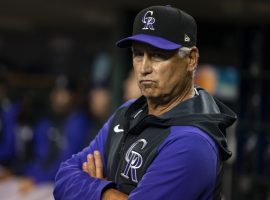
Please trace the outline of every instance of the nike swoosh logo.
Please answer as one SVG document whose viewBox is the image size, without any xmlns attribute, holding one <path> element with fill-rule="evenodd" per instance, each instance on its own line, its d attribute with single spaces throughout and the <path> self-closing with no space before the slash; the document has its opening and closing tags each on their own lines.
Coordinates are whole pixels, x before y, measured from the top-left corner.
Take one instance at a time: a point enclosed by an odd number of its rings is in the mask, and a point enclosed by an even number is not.
<svg viewBox="0 0 270 200">
<path fill-rule="evenodd" d="M 121 129 L 119 128 L 120 124 L 116 125 L 114 128 L 114 132 L 118 133 L 123 132 L 124 132 L 124 129 Z"/>
</svg>

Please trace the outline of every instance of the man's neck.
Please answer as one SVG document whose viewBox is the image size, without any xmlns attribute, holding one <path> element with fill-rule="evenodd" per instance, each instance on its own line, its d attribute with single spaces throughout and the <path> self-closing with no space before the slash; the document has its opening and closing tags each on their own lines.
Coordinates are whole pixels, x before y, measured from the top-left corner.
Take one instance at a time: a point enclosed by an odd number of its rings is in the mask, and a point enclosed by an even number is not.
<svg viewBox="0 0 270 200">
<path fill-rule="evenodd" d="M 166 102 L 158 102 L 154 100 L 148 99 L 147 98 L 148 108 L 148 114 L 155 115 L 155 116 L 159 116 L 169 111 L 177 105 L 182 102 L 193 97 L 195 94 L 194 86 L 187 91 L 182 93 L 182 94 L 175 97 Z"/>
</svg>

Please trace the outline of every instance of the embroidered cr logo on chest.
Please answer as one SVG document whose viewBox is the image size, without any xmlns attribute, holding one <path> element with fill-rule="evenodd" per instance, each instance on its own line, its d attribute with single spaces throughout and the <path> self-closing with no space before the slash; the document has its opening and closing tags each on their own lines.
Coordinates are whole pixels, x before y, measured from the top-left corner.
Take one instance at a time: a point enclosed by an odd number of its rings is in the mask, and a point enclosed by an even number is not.
<svg viewBox="0 0 270 200">
<path fill-rule="evenodd" d="M 125 159 L 127 163 L 127 164 L 123 173 L 120 174 L 124 177 L 124 178 L 129 179 L 129 175 L 128 177 L 129 172 L 131 172 L 131 178 L 133 182 L 137 183 L 138 181 L 137 176 L 137 172 L 136 170 L 142 166 L 143 160 L 142 156 L 137 152 L 133 151 L 133 150 L 137 144 L 138 146 L 140 142 L 141 144 L 142 142 L 141 146 L 142 144 L 141 150 L 144 149 L 147 144 L 147 141 L 144 139 L 140 139 L 131 145 L 127 152 L 126 151 Z"/>
</svg>

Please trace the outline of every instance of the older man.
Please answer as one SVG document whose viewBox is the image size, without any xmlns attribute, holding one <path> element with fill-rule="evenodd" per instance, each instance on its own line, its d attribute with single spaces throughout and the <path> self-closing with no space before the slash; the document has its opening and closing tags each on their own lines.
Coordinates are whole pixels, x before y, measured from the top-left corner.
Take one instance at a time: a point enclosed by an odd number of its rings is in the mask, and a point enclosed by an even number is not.
<svg viewBox="0 0 270 200">
<path fill-rule="evenodd" d="M 235 114 L 227 107 L 211 96 L 203 89 L 194 87 L 194 72 L 197 66 L 199 54 L 196 45 L 196 36 L 197 28 L 195 19 L 183 11 L 169 6 L 153 6 L 140 11 L 135 19 L 133 27 L 133 35 L 118 42 L 118 47 L 131 47 L 132 51 L 134 70 L 142 96 L 136 100 L 127 102 L 115 112 L 100 131 L 97 137 L 91 142 L 90 146 L 62 164 L 56 177 L 56 185 L 54 193 L 56 199 L 106 199 L 162 200 L 166 199 L 170 200 L 217 199 L 221 199 L 221 179 L 222 163 L 230 157 L 231 153 L 227 148 L 226 137 L 226 128 L 232 124 L 236 118 Z"/>
</svg>

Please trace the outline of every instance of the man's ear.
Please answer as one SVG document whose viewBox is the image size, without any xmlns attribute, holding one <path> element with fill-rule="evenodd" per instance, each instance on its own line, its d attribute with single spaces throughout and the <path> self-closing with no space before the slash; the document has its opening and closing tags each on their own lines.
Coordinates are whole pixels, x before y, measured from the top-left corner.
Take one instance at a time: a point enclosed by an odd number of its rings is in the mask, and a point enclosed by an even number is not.
<svg viewBox="0 0 270 200">
<path fill-rule="evenodd" d="M 194 48 L 193 46 L 189 55 L 188 54 L 189 59 L 188 64 L 188 71 L 195 71 L 196 68 L 198 64 L 199 52 L 198 48 L 194 46 Z"/>
</svg>

